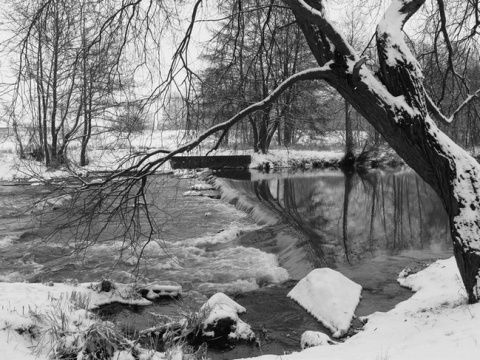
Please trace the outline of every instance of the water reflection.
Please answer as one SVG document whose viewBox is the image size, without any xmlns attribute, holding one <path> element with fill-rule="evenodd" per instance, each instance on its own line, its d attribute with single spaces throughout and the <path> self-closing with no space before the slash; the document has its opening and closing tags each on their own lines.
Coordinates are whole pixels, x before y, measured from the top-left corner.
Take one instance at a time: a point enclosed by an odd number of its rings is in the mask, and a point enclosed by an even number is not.
<svg viewBox="0 0 480 360">
<path fill-rule="evenodd" d="M 327 172 L 260 178 L 249 181 L 233 180 L 225 180 L 228 186 L 243 190 L 245 194 L 254 194 L 266 211 L 276 214 L 281 223 L 287 224 L 304 235 L 305 241 L 296 244 L 309 253 L 309 260 L 315 267 L 322 266 L 334 267 L 337 263 L 347 263 L 354 264 L 365 258 L 380 255 L 398 255 L 405 251 L 412 250 L 444 251 L 450 248 L 450 237 L 447 217 L 440 201 L 434 192 L 414 172 L 381 172 L 377 171 L 363 174 L 334 172 Z"/>
</svg>

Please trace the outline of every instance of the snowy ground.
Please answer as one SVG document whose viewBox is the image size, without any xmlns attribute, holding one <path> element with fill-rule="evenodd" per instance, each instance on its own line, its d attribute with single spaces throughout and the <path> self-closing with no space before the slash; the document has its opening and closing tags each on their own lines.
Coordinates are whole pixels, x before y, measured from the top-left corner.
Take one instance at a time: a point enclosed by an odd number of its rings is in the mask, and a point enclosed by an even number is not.
<svg viewBox="0 0 480 360">
<path fill-rule="evenodd" d="M 95 322 L 93 315 L 89 310 L 101 305 L 116 302 L 141 305 L 147 305 L 151 302 L 140 297 L 128 285 L 108 292 L 99 292 L 97 287 L 87 284 L 78 285 L 64 284 L 0 283 L 0 358 L 8 360 L 48 359 L 56 353 L 60 354 L 68 349 L 82 346 L 82 336 Z M 118 359 L 129 359 L 120 351 L 115 351 Z M 160 355 L 153 352 L 149 355 L 155 355 L 155 359 L 161 359 Z"/>
</svg>

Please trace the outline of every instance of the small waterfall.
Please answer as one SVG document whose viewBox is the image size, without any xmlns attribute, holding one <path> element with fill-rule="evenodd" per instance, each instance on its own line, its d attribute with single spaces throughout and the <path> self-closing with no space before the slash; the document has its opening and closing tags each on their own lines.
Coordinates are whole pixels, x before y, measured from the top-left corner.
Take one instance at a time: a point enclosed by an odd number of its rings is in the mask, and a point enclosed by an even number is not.
<svg viewBox="0 0 480 360">
<path fill-rule="evenodd" d="M 274 225 L 280 222 L 281 218 L 260 203 L 259 204 L 253 188 L 249 189 L 247 188 L 253 183 L 240 182 L 223 178 L 213 178 L 213 182 L 216 187 L 220 191 L 222 200 L 234 205 L 237 209 L 246 213 L 259 225 Z"/>
</svg>

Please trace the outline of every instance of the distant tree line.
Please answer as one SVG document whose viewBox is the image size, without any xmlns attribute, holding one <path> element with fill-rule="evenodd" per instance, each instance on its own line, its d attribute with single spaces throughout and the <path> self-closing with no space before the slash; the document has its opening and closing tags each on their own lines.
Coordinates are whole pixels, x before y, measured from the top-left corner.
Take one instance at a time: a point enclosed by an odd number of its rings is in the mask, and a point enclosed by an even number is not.
<svg viewBox="0 0 480 360">
<path fill-rule="evenodd" d="M 51 167 L 65 164 L 70 156 L 69 146 L 80 150 L 75 152 L 76 160 L 81 167 L 88 164 L 88 148 L 93 136 L 110 131 L 142 131 L 144 124 L 141 104 L 132 96 L 135 83 L 133 76 L 127 72 L 127 61 L 122 52 L 127 40 L 119 29 L 110 29 L 95 40 L 95 35 L 108 16 L 113 13 L 112 3 L 86 0 L 37 2 L 33 1 L 11 1 L 10 25 L 17 37 L 12 40 L 12 51 L 18 53 L 20 61 L 12 65 L 17 77 L 14 101 L 8 110 L 20 157 L 33 157 Z M 38 6 L 43 6 L 42 12 L 38 12 Z"/>
</svg>

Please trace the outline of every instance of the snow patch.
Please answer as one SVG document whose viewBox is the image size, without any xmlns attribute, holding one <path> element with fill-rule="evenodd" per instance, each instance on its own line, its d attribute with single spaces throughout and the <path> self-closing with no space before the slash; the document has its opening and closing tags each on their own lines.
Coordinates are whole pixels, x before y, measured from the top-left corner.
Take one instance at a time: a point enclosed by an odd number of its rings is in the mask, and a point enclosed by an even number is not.
<svg viewBox="0 0 480 360">
<path fill-rule="evenodd" d="M 467 295 L 461 279 L 457 265 L 453 257 L 445 260 L 439 260 L 420 272 L 404 277 L 400 274 L 397 280 L 401 286 L 409 288 L 415 293 L 410 300 L 424 303 L 428 303 L 428 307 L 430 311 L 448 306 L 453 307 L 467 302 Z M 407 301 L 397 305 L 397 309 L 401 309 L 407 305 Z"/>
<path fill-rule="evenodd" d="M 378 359 L 399 360 L 412 359 L 467 360 L 474 359 L 479 353 L 480 333 L 480 303 L 469 305 L 459 276 L 454 257 L 447 260 L 439 260 L 427 268 L 407 277 L 402 284 L 418 291 L 411 298 L 401 303 L 394 309 L 385 313 L 377 312 L 367 317 L 368 321 L 361 332 L 343 342 L 333 346 L 320 346 L 283 356 L 281 360 L 312 360 L 325 359 L 348 360 Z M 255 359 L 270 360 L 278 359 L 273 355 L 266 355 Z"/>
<path fill-rule="evenodd" d="M 80 349 L 83 345 L 84 338 L 82 334 L 96 322 L 95 318 L 89 310 L 103 304 L 118 302 L 129 304 L 146 305 L 152 303 L 132 292 L 133 286 L 117 284 L 109 292 L 99 291 L 100 284 L 84 284 L 76 286 L 65 284 L 0 283 L 0 348 L 2 353 L 1 358 L 10 360 L 25 359 L 45 359 L 50 358 L 52 346 L 70 349 Z M 50 327 L 61 322 L 62 341 L 52 338 Z M 32 354 L 31 349 L 37 347 L 39 354 Z"/>
<path fill-rule="evenodd" d="M 321 332 L 311 331 L 306 331 L 302 334 L 301 339 L 301 348 L 304 349 L 317 346 L 326 345 L 331 345 L 336 344 L 338 343 L 330 339 L 330 337 L 326 334 Z"/>
<path fill-rule="evenodd" d="M 0 239 L 0 249 L 3 248 L 4 248 L 10 245 L 15 241 L 19 239 L 19 238 L 20 237 L 16 236 L 7 235 Z"/>
<path fill-rule="evenodd" d="M 203 195 L 200 191 L 190 190 L 189 191 L 183 192 L 183 196 L 201 196 Z"/>
</svg>

